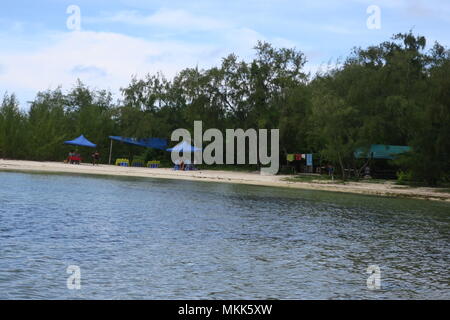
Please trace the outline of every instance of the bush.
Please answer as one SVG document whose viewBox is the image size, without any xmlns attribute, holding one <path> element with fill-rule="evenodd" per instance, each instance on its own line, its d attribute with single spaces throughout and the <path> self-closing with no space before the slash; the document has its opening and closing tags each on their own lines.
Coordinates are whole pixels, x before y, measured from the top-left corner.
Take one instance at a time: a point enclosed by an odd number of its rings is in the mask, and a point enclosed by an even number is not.
<svg viewBox="0 0 450 320">
<path fill-rule="evenodd" d="M 411 171 L 407 171 L 405 172 L 400 170 L 400 171 L 397 172 L 397 183 L 403 185 L 405 185 L 411 182 L 412 180 L 412 173 Z"/>
</svg>

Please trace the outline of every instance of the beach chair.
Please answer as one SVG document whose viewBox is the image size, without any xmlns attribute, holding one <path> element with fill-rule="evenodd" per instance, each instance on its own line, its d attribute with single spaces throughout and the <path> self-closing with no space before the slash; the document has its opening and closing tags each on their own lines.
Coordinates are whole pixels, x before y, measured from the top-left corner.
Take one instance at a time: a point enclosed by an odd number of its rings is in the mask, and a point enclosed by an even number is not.
<svg viewBox="0 0 450 320">
<path fill-rule="evenodd" d="M 160 161 L 148 161 L 147 166 L 149 168 L 159 168 L 160 164 Z"/>
<path fill-rule="evenodd" d="M 118 158 L 120 159 L 116 159 L 116 166 L 122 166 L 129 167 L 129 161 L 128 159 Z"/>
<path fill-rule="evenodd" d="M 135 160 L 133 160 L 131 164 L 132 167 L 144 167 L 144 161 L 139 159 Z"/>
</svg>

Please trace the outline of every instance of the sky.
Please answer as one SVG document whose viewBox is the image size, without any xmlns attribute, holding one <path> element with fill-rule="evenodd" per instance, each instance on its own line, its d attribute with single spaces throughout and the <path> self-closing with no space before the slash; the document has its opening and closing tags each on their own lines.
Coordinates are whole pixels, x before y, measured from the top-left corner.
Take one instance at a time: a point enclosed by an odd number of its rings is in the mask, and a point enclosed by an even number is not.
<svg viewBox="0 0 450 320">
<path fill-rule="evenodd" d="M 169 79 L 186 67 L 206 68 L 220 65 L 222 58 L 233 52 L 243 60 L 251 60 L 254 54 L 254 47 L 258 40 L 269 42 L 277 47 L 295 48 L 305 53 L 308 60 L 305 71 L 314 72 L 343 59 L 350 53 L 353 47 L 365 47 L 388 40 L 395 33 L 412 31 L 426 37 L 430 46 L 436 41 L 448 47 L 450 40 L 450 0 L 324 0 L 307 1 L 297 0 L 207 0 L 193 1 L 165 0 L 3 0 L 0 7 L 0 94 L 15 92 L 24 110 L 38 92 L 63 86 L 63 90 L 69 90 L 78 79 L 92 88 L 110 90 L 120 99 L 120 88 L 127 86 L 133 76 L 143 77 L 148 73 L 162 72 Z"/>
</svg>

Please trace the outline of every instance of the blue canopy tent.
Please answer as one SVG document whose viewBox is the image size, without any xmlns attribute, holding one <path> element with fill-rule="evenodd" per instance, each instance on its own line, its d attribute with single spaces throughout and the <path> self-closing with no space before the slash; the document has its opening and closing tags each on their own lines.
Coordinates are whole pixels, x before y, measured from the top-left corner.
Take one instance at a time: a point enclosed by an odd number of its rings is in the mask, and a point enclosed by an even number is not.
<svg viewBox="0 0 450 320">
<path fill-rule="evenodd" d="M 172 148 L 167 149 L 167 151 L 173 152 L 187 152 L 185 153 L 191 152 L 195 152 L 203 150 L 202 149 L 191 145 L 185 141 L 184 141 Z"/>
<path fill-rule="evenodd" d="M 82 135 L 77 138 L 73 140 L 67 141 L 64 142 L 64 144 L 79 146 L 94 148 L 96 148 L 97 145 L 91 142 L 84 137 L 84 135 Z"/>
<path fill-rule="evenodd" d="M 185 141 L 184 141 L 171 148 L 167 149 L 167 151 L 171 152 L 175 152 L 182 153 L 180 152 L 186 153 L 190 153 L 195 152 L 202 151 L 202 149 L 191 145 Z M 190 162 L 189 163 L 188 168 L 191 168 L 187 170 L 193 170 L 194 167 L 192 166 Z M 179 165 L 177 162 L 174 169 L 177 170 L 179 169 Z"/>
<path fill-rule="evenodd" d="M 109 136 L 110 140 L 111 138 L 110 153 L 109 160 L 109 164 L 111 164 L 112 150 L 112 148 L 113 140 L 128 144 L 142 147 L 153 148 L 161 150 L 165 150 L 167 146 L 167 141 L 166 139 L 156 138 L 146 138 L 140 139 L 132 138 L 117 136 Z"/>
<path fill-rule="evenodd" d="M 167 141 L 166 139 L 156 138 L 148 138 L 142 139 L 130 138 L 118 136 L 109 136 L 110 139 L 128 144 L 144 147 L 154 148 L 158 149 L 163 150 L 167 147 Z"/>
</svg>

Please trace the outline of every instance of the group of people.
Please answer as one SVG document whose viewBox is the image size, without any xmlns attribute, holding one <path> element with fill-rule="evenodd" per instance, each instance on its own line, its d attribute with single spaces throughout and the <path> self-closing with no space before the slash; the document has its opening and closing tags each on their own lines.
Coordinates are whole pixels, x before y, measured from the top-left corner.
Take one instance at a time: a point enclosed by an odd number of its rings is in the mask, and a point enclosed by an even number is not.
<svg viewBox="0 0 450 320">
<path fill-rule="evenodd" d="M 81 158 L 80 154 L 76 153 L 75 151 L 71 150 L 68 155 L 67 162 L 71 164 L 80 164 L 81 162 Z"/>
<path fill-rule="evenodd" d="M 80 164 L 82 159 L 79 153 L 74 152 L 76 151 L 71 150 L 68 155 L 67 162 L 71 164 Z M 100 159 L 100 153 L 97 151 L 96 151 L 91 155 L 92 159 L 92 164 L 97 166 Z"/>
<path fill-rule="evenodd" d="M 192 165 L 190 160 L 186 159 L 187 160 L 182 159 L 180 160 L 175 161 L 175 168 L 173 169 L 177 170 L 186 171 L 193 170 L 195 169 L 193 165 Z"/>
</svg>

